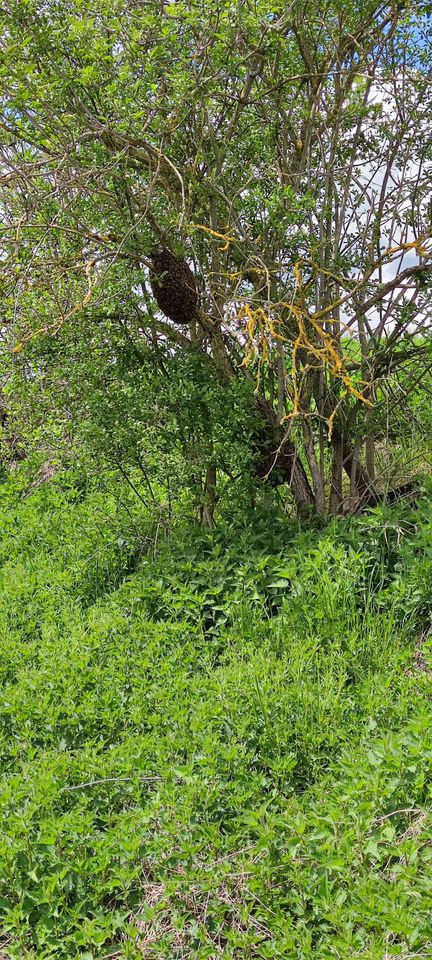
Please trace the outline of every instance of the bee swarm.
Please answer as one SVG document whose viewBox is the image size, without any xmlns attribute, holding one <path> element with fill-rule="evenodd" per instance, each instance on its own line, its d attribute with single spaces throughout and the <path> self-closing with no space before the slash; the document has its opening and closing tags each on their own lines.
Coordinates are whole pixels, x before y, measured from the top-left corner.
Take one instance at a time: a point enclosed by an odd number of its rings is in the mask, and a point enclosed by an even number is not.
<svg viewBox="0 0 432 960">
<path fill-rule="evenodd" d="M 179 324 L 188 324 L 198 318 L 198 294 L 196 282 L 193 272 L 183 258 L 174 254 L 166 248 L 151 255 L 150 283 L 153 295 L 161 311 L 172 321 Z"/>
</svg>

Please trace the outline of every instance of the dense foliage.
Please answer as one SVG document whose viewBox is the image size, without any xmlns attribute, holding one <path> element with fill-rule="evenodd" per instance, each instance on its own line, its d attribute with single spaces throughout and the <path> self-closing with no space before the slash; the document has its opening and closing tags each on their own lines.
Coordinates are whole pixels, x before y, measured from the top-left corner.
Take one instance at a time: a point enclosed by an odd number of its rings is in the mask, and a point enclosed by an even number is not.
<svg viewBox="0 0 432 960">
<path fill-rule="evenodd" d="M 40 484 L 40 474 L 27 465 L 1 486 L 0 624 L 2 647 L 2 758 L 0 904 L 5 955 L 22 958 L 197 958 L 427 957 L 431 948 L 431 668 L 429 633 L 432 595 L 431 508 L 427 490 L 416 505 L 373 510 L 368 517 L 307 531 L 279 515 L 256 512 L 254 526 L 230 515 L 215 534 L 179 523 L 168 536 L 148 509 L 112 477 L 85 487 L 70 473 Z"/>
<path fill-rule="evenodd" d="M 209 526 L 227 482 L 238 476 L 247 488 L 254 477 L 289 489 L 300 513 L 332 514 L 379 502 L 384 492 L 417 472 L 412 456 L 408 472 L 399 461 L 415 422 L 418 385 L 430 371 L 430 276 L 431 117 L 429 108 L 431 31 L 428 6 L 422 3 L 330 2 L 324 12 L 316 0 L 287 5 L 273 2 L 166 2 L 16 0 L 3 4 L 0 157 L 4 190 L 1 203 L 3 394 L 7 452 L 18 453 L 38 440 L 55 447 L 85 440 L 94 455 L 123 471 L 144 470 L 145 477 L 189 489 Z"/>
<path fill-rule="evenodd" d="M 391 960 L 432 957 L 432 680 L 431 333 L 432 222 L 431 3 L 417 0 L 271 0 L 5 0 L 0 7 L 0 643 L 0 960 Z"/>
</svg>

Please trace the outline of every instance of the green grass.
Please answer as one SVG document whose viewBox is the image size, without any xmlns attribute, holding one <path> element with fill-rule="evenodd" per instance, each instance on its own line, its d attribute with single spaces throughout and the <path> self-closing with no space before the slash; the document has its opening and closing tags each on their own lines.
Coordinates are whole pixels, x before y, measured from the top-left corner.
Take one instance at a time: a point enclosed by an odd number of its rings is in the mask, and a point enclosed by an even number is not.
<svg viewBox="0 0 432 960">
<path fill-rule="evenodd" d="M 258 513 L 250 529 L 226 523 L 213 536 L 179 527 L 164 541 L 144 508 L 113 488 L 81 490 L 67 476 L 34 489 L 24 469 L 0 487 L 1 764 L 0 901 L 4 956 L 20 958 L 168 958 L 294 958 L 424 958 L 432 955 L 432 819 L 430 811 L 432 760 L 432 665 L 428 643 L 432 590 L 431 510 L 426 493 L 416 507 L 372 511 L 369 517 L 304 532 L 291 523 L 275 521 L 271 540 Z"/>
</svg>

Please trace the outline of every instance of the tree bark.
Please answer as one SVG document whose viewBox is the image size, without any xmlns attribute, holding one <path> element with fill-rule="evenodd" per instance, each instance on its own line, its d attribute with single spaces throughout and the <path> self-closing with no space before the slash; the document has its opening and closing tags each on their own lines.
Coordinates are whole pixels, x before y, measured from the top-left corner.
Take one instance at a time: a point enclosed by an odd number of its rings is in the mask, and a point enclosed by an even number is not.
<svg viewBox="0 0 432 960">
<path fill-rule="evenodd" d="M 257 400 L 257 409 L 264 426 L 258 437 L 256 444 L 257 462 L 257 473 L 260 478 L 274 484 L 286 482 L 289 486 L 297 506 L 299 510 L 314 507 L 315 503 L 315 497 L 303 464 L 295 446 L 278 422 L 276 413 L 264 398 L 260 397 Z"/>
<path fill-rule="evenodd" d="M 343 493 L 342 483 L 343 473 L 343 449 L 342 438 L 336 434 L 332 435 L 332 460 L 331 481 L 329 501 L 329 511 L 332 516 L 341 512 Z"/>
<path fill-rule="evenodd" d="M 325 496 L 323 479 L 318 461 L 315 452 L 311 428 L 309 420 L 305 419 L 303 426 L 304 430 L 306 455 L 312 479 L 316 510 L 319 515 L 324 515 L 325 511 Z"/>
<path fill-rule="evenodd" d="M 376 491 L 373 483 L 367 471 L 358 460 L 358 451 L 350 447 L 344 437 L 343 442 L 343 466 L 351 481 L 353 489 L 361 500 L 366 504 L 373 505 L 377 503 L 380 498 Z"/>
<path fill-rule="evenodd" d="M 255 450 L 257 457 L 256 470 L 261 479 L 276 483 L 288 483 L 298 510 L 310 509 L 315 503 L 315 497 L 298 451 L 287 435 L 279 421 L 278 415 L 265 398 L 257 396 L 256 403 L 258 415 L 263 424 L 263 429 L 259 431 L 255 445 Z M 219 371 L 221 382 L 226 381 L 232 377 L 242 375 L 234 367 L 229 356 L 219 326 L 215 323 L 211 343 L 213 360 Z"/>
</svg>

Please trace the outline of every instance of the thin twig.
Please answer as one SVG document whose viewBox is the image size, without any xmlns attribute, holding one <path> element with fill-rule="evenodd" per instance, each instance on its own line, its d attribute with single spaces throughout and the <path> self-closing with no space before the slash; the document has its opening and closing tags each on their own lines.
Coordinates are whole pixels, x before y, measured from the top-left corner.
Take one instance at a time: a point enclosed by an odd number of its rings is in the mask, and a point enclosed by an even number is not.
<svg viewBox="0 0 432 960">
<path fill-rule="evenodd" d="M 409 808 L 403 808 L 392 811 L 385 815 L 378 817 L 374 819 L 373 824 L 379 824 L 390 818 L 394 816 L 401 815 L 424 815 L 425 811 L 420 808 L 416 807 L 411 807 Z"/>
<path fill-rule="evenodd" d="M 74 785 L 66 786 L 62 788 L 61 792 L 69 792 L 91 787 L 107 783 L 130 782 L 138 781 L 148 783 L 156 782 L 161 780 L 161 776 L 152 776 L 148 777 L 118 777 L 120 778 L 112 777 L 93 780 Z"/>
</svg>

